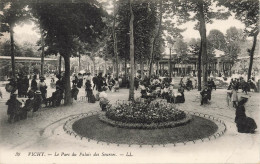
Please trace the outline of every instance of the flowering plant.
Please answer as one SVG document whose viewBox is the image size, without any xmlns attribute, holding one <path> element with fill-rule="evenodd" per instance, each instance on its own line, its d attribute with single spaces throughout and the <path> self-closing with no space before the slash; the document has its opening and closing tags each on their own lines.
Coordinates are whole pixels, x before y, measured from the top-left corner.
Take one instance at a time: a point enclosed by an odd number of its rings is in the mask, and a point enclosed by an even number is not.
<svg viewBox="0 0 260 164">
<path fill-rule="evenodd" d="M 145 102 L 134 102 L 119 104 L 116 106 L 111 106 L 107 109 L 106 113 L 106 117 L 112 120 L 121 122 L 126 123 L 136 123 L 149 124 L 167 122 L 176 121 L 184 119 L 187 115 L 182 111 L 176 108 L 174 105 L 160 102 L 151 102 L 147 101 Z"/>
</svg>

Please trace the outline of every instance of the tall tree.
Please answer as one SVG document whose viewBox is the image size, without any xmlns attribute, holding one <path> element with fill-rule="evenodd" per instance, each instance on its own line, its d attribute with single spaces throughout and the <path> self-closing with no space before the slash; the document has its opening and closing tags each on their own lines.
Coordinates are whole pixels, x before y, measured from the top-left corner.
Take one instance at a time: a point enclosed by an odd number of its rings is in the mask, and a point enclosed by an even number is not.
<svg viewBox="0 0 260 164">
<path fill-rule="evenodd" d="M 176 39 L 175 43 L 174 44 L 174 48 L 177 54 L 177 56 L 179 63 L 184 63 L 186 62 L 188 58 L 187 59 L 188 55 L 187 57 L 188 50 L 188 46 L 187 43 L 182 40 L 184 39 Z M 182 67 L 182 73 L 185 73 L 185 70 L 184 72 Z"/>
<path fill-rule="evenodd" d="M 214 49 L 223 50 L 225 49 L 226 41 L 225 43 L 225 38 L 224 34 L 220 31 L 216 29 L 214 29 L 210 31 L 207 37 L 207 38 L 209 42 L 209 44 L 211 44 Z"/>
<path fill-rule="evenodd" d="M 134 41 L 135 47 L 134 45 L 135 64 L 140 64 L 142 69 L 144 64 L 151 58 L 151 54 L 152 46 L 153 44 L 153 52 L 154 50 L 153 56 L 159 56 L 161 51 L 161 47 L 162 43 L 161 36 L 162 31 L 160 29 L 160 34 L 158 38 L 153 41 L 157 31 L 156 25 L 159 19 L 157 18 L 158 14 L 158 3 L 155 1 L 144 0 L 142 1 L 133 1 L 132 4 L 133 14 L 135 15 L 134 24 Z M 117 21 L 118 23 L 117 28 L 118 54 L 121 59 L 125 59 L 125 65 L 129 58 L 129 49 L 130 51 L 129 44 L 129 28 L 128 24 L 130 19 L 129 0 L 118 1 L 118 10 L 117 8 L 118 14 Z"/>
<path fill-rule="evenodd" d="M 214 10 L 216 9 L 212 0 L 181 0 L 183 1 L 177 0 L 172 0 L 173 2 L 172 8 L 177 14 L 179 19 L 178 19 L 180 23 L 184 23 L 184 22 L 197 20 L 198 22 L 195 27 L 199 32 L 200 33 L 201 43 L 200 51 L 198 59 L 201 64 L 202 70 L 198 69 L 198 87 L 199 91 L 201 89 L 200 78 L 201 78 L 200 74 L 202 71 L 203 81 L 201 82 L 206 83 L 207 81 L 207 71 L 208 67 L 207 62 L 208 55 L 207 54 L 207 47 L 206 28 L 206 24 L 208 23 L 212 23 L 214 18 L 215 19 L 225 19 L 231 14 L 228 12 L 226 12 L 222 9 Z"/>
<path fill-rule="evenodd" d="M 115 57 L 116 65 L 116 78 L 118 78 L 119 72 L 119 60 L 117 48 L 117 44 L 116 29 L 116 19 L 117 15 L 116 6 L 116 0 L 113 0 L 113 24 L 112 28 L 113 44 L 113 48 Z"/>
<path fill-rule="evenodd" d="M 224 52 L 227 54 L 229 59 L 231 59 L 233 65 L 235 60 L 236 62 L 237 58 L 237 57 L 241 50 L 241 43 L 242 45 L 245 41 L 245 35 L 244 35 L 242 30 L 235 27 L 230 27 L 226 32 L 225 38 L 226 44 Z"/>
<path fill-rule="evenodd" d="M 160 0 L 159 3 L 159 9 L 158 14 L 159 12 L 158 16 L 159 14 L 159 20 L 157 24 L 158 24 L 157 27 L 157 29 L 156 29 L 154 37 L 151 38 L 151 49 L 150 53 L 149 68 L 149 77 L 151 77 L 153 64 L 154 62 L 154 58 L 155 54 L 154 56 L 155 46 L 157 45 L 155 45 L 157 40 L 160 39 L 160 35 L 162 32 L 162 27 L 161 29 L 162 23 L 163 7 L 163 0 Z"/>
<path fill-rule="evenodd" d="M 245 32 L 247 32 L 249 36 L 253 37 L 253 42 L 252 47 L 249 51 L 250 59 L 248 71 L 248 79 L 250 79 L 252 70 L 254 55 L 255 50 L 257 41 L 257 37 L 259 33 L 259 1 L 257 0 L 242 0 L 244 1 L 238 0 L 218 0 L 218 5 L 223 5 L 227 7 L 230 10 L 235 13 L 235 17 L 239 20 L 245 24 Z"/>
<path fill-rule="evenodd" d="M 25 7 L 26 7 L 26 3 L 22 2 L 18 0 L 2 0 L 0 3 L 0 15 L 1 20 L 0 29 L 0 33 L 5 32 L 9 32 L 10 34 L 10 43 L 11 55 L 12 71 L 12 75 L 15 79 L 15 62 L 14 43 L 14 32 L 13 30 L 16 25 L 17 24 L 18 24 L 29 18 L 29 16 L 28 12 Z"/>
<path fill-rule="evenodd" d="M 131 71 L 130 78 L 130 84 L 129 95 L 129 99 L 130 101 L 134 101 L 134 76 L 135 72 L 134 67 L 134 15 L 132 6 L 133 0 L 129 0 L 130 14 L 129 29 L 130 27 L 130 67 Z"/>
<path fill-rule="evenodd" d="M 70 0 L 66 1 L 51 2 L 47 0 L 43 0 L 40 2 L 32 3 L 31 6 L 33 15 L 38 19 L 41 27 L 46 32 L 45 36 L 46 54 L 60 54 L 64 58 L 65 66 L 65 105 L 71 104 L 71 97 L 70 74 L 70 57 L 75 55 L 77 51 L 77 42 L 73 39 L 77 38 L 81 41 L 87 43 L 89 48 L 95 46 L 101 38 L 103 29 L 106 28 L 101 16 L 105 16 L 105 13 L 96 1 L 75 1 L 72 4 Z"/>
</svg>

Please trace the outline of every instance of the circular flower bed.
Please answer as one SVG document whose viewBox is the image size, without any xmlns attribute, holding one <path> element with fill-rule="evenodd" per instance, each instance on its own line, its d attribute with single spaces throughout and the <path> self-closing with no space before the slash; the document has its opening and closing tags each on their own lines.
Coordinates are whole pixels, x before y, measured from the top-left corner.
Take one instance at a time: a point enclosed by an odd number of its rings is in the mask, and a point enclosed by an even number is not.
<svg viewBox="0 0 260 164">
<path fill-rule="evenodd" d="M 169 127 L 173 127 L 185 124 L 191 120 L 191 117 L 187 116 L 184 112 L 176 108 L 174 105 L 166 103 L 158 102 L 131 102 L 127 103 L 119 104 L 116 106 L 109 106 L 106 113 L 100 115 L 100 119 L 105 122 L 112 125 L 121 127 L 132 128 L 142 128 L 149 129 Z"/>
</svg>

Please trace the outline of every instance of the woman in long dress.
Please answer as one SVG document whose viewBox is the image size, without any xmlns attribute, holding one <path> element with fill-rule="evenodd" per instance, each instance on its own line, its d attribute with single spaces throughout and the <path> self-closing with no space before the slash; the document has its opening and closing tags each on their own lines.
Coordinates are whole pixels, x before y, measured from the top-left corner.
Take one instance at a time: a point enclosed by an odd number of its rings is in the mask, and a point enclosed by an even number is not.
<svg viewBox="0 0 260 164">
<path fill-rule="evenodd" d="M 254 132 L 257 127 L 256 123 L 255 122 L 252 118 L 246 116 L 245 110 L 245 106 L 244 106 L 245 104 L 248 100 L 248 98 L 242 97 L 240 101 L 239 100 L 238 105 L 236 109 L 236 114 L 235 121 L 237 128 L 238 132 L 243 133 L 254 133 Z"/>
</svg>

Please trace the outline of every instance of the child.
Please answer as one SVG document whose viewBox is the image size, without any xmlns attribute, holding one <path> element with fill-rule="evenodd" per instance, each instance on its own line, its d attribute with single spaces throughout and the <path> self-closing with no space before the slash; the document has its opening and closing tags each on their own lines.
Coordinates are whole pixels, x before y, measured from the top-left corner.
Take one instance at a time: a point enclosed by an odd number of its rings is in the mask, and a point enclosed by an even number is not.
<svg viewBox="0 0 260 164">
<path fill-rule="evenodd" d="M 238 88 L 235 86 L 233 86 L 232 89 L 231 93 L 232 93 L 231 99 L 233 103 L 233 107 L 235 107 L 236 108 L 238 104 L 238 96 L 237 92 Z"/>
<path fill-rule="evenodd" d="M 22 103 L 17 100 L 17 96 L 18 92 L 16 90 L 10 97 L 10 98 L 6 103 L 6 105 L 8 105 L 7 113 L 9 117 L 8 120 L 9 123 L 13 123 L 11 122 L 14 121 L 17 113 L 18 113 L 22 104 Z"/>
<path fill-rule="evenodd" d="M 39 111 L 37 110 L 41 107 L 42 99 L 41 93 L 38 89 L 35 93 L 35 96 L 33 102 L 33 112 Z"/>
<path fill-rule="evenodd" d="M 227 94 L 227 98 L 226 100 L 227 102 L 228 107 L 231 100 L 232 95 L 231 91 L 228 91 Z"/>
<path fill-rule="evenodd" d="M 107 98 L 107 95 L 105 91 L 106 91 L 106 89 L 104 86 L 101 93 L 100 91 L 100 96 L 99 94 L 100 100 L 100 106 L 102 110 L 102 111 L 106 111 L 107 107 L 107 106 L 109 102 Z"/>
</svg>

